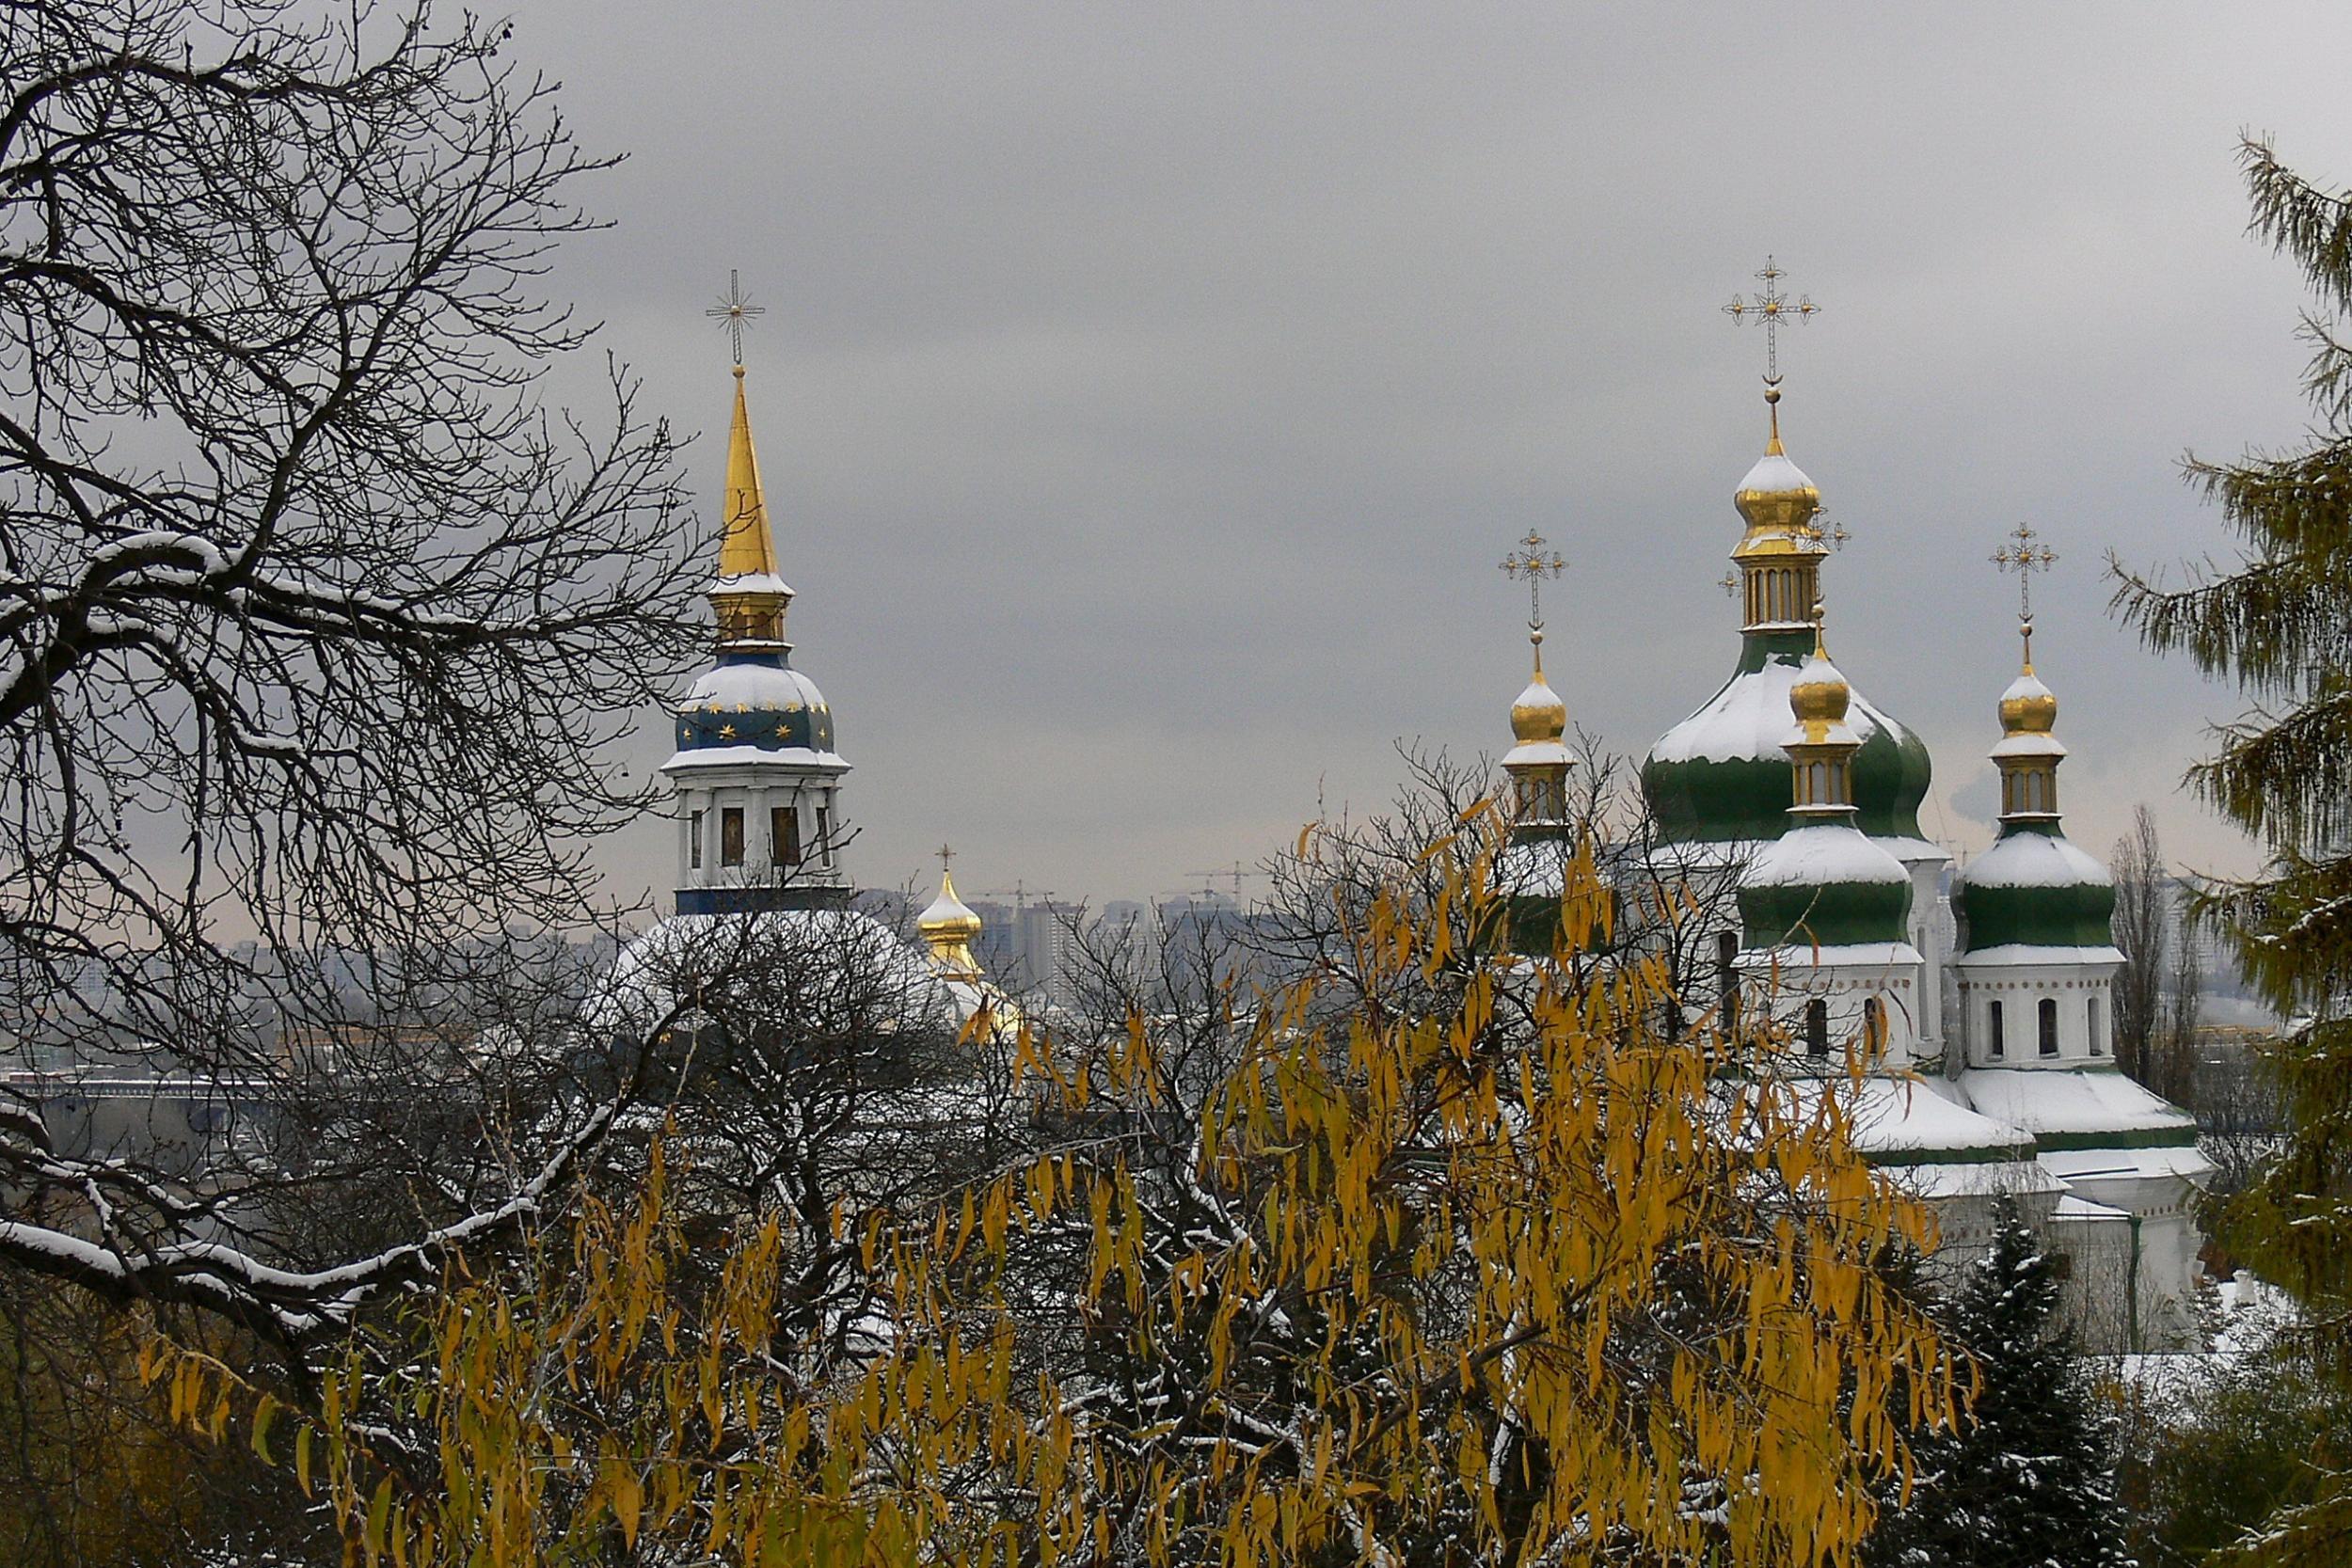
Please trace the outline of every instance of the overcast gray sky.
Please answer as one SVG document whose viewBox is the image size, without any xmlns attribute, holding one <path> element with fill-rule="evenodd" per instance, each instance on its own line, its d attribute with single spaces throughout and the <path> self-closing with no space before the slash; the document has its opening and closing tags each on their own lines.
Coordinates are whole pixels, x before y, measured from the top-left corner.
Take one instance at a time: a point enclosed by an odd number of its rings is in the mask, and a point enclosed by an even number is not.
<svg viewBox="0 0 2352 1568">
<path fill-rule="evenodd" d="M 967 891 L 1026 883 L 1104 899 L 1177 891 L 1196 869 L 1264 855 L 1325 805 L 1377 806 L 1401 781 L 1394 742 L 1499 752 L 1524 668 L 1523 597 L 1495 564 L 1532 525 L 1573 562 L 1548 600 L 1551 673 L 1577 720 L 1632 758 L 1716 688 L 1736 657 L 1736 613 L 1714 585 L 1740 530 L 1729 495 L 1761 443 L 1761 334 L 1720 313 L 1771 252 L 1824 311 L 1784 341 L 1786 437 L 1852 538 L 1826 573 L 1834 652 L 1858 689 L 1923 733 L 1937 765 L 1928 829 L 1962 849 L 1987 841 L 1994 700 L 2014 669 L 2014 588 L 1986 560 L 2008 529 L 2029 519 L 2064 559 L 2037 591 L 2039 666 L 2060 696 L 2070 831 L 2103 856 L 2136 800 L 2153 803 L 2175 856 L 2211 869 L 2248 863 L 2236 837 L 2177 790 L 2180 773 L 2235 699 L 2143 654 L 2106 612 L 2105 552 L 2150 564 L 2224 546 L 2217 517 L 2179 483 L 2177 457 L 2295 441 L 2304 429 L 2292 269 L 2246 240 L 2235 134 L 2265 131 L 2307 175 L 2352 182 L 2352 8 L 2324 4 L 1686 6 L 636 4 L 533 0 L 516 11 L 516 53 L 557 76 L 582 142 L 629 158 L 583 194 L 616 229 L 565 247 L 549 287 L 608 322 L 603 341 L 644 376 L 649 405 L 707 434 L 692 459 L 705 505 L 723 479 L 726 347 L 701 314 L 735 266 L 768 313 L 747 349 L 755 420 L 803 667 L 835 707 L 862 882 L 896 884 L 949 839 Z M 651 823 L 612 851 L 616 889 L 668 885 L 672 838 Z M 667 754 L 665 727 L 650 722 L 638 767 Z"/>
</svg>

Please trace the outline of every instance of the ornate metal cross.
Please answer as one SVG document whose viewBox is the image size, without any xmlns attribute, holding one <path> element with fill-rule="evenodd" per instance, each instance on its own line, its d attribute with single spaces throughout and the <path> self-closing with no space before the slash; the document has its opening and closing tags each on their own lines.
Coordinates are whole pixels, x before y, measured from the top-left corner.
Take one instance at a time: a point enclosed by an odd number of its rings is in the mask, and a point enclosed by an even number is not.
<svg viewBox="0 0 2352 1568">
<path fill-rule="evenodd" d="M 1740 578 L 1735 572 L 1727 571 L 1723 578 L 1718 580 L 1716 585 L 1723 590 L 1727 598 L 1736 596 L 1740 586 Z"/>
<path fill-rule="evenodd" d="M 740 289 L 739 272 L 731 267 L 729 289 L 720 299 L 717 307 L 705 311 L 706 316 L 717 320 L 729 334 L 733 363 L 739 369 L 742 364 L 742 335 L 744 327 L 752 321 L 765 314 L 765 309 L 753 304 Z"/>
<path fill-rule="evenodd" d="M 1529 625 L 1531 633 L 1539 633 L 1543 624 L 1540 610 L 1540 584 L 1545 578 L 1558 578 L 1565 570 L 1567 562 L 1558 552 L 1546 550 L 1547 539 L 1532 530 L 1519 543 L 1519 548 L 1501 562 L 1501 569 L 1515 580 L 1523 578 L 1528 580 L 1531 596 L 1531 615 Z"/>
<path fill-rule="evenodd" d="M 1777 331 L 1786 319 L 1802 324 L 1821 309 L 1803 294 L 1792 300 L 1778 290 L 1778 280 L 1786 276 L 1769 254 L 1766 266 L 1755 275 L 1765 286 L 1752 300 L 1739 295 L 1722 309 L 1739 322 L 1754 315 L 1765 327 L 1768 354 L 1767 385 L 1777 386 L 1780 379 L 1777 368 Z"/>
<path fill-rule="evenodd" d="M 2030 582 L 2033 573 L 2048 571 L 2059 557 L 2045 546 L 2036 546 L 2037 531 L 2028 525 L 2022 523 L 2006 537 L 2013 542 L 1996 550 L 1990 559 L 2005 574 L 2013 567 L 2019 574 L 2021 603 L 2021 622 L 2030 626 Z"/>
<path fill-rule="evenodd" d="M 934 853 L 942 861 L 943 879 L 947 876 L 950 863 L 957 853 L 947 844 L 944 843 Z"/>
<path fill-rule="evenodd" d="M 1806 531 L 1816 543 L 1825 544 L 1834 550 L 1842 550 L 1843 545 L 1852 537 L 1840 524 L 1832 522 L 1824 526 L 1823 519 L 1827 517 L 1828 508 L 1817 506 L 1811 520 L 1806 526 Z"/>
</svg>

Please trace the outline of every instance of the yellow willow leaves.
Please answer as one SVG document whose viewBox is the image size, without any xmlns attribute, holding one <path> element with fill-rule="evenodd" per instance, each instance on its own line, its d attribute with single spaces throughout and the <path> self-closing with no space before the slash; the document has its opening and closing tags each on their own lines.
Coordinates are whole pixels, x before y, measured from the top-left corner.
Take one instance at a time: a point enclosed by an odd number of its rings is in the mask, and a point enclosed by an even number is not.
<svg viewBox="0 0 2352 1568">
<path fill-rule="evenodd" d="M 1677 1043 L 1652 1032 L 1669 979 L 1656 958 L 1599 961 L 1620 902 L 1583 844 L 1567 860 L 1560 952 L 1533 958 L 1466 949 L 1457 933 L 1505 928 L 1485 879 L 1498 830 L 1475 813 L 1342 927 L 1350 990 L 1325 969 L 1239 1018 L 1216 1082 L 1189 1106 L 1170 1100 L 1152 1023 L 1136 1018 L 1085 1062 L 1025 1028 L 1012 1044 L 1010 1075 L 1086 1131 L 1052 1132 L 930 1211 L 895 1218 L 837 1200 L 820 1237 L 767 1214 L 690 1245 L 657 1164 L 634 1205 L 582 1202 L 528 1258 L 418 1304 L 414 1330 L 432 1353 L 392 1373 L 342 1368 L 296 1435 L 296 1465 L 320 1475 L 362 1560 L 497 1564 L 596 1560 L 620 1541 L 651 1557 L 821 1564 L 1136 1562 L 1255 1568 L 1323 1553 L 1361 1560 L 1578 1561 L 1617 1545 L 1737 1567 L 1851 1560 L 1876 1469 L 1902 1464 L 1899 1429 L 1951 1407 L 1952 1358 L 1871 1265 L 1886 1247 L 1927 1235 L 1926 1217 L 1862 1165 L 1827 1086 L 1800 1095 L 1774 1084 L 1769 1048 L 1707 1031 Z M 213 1423 L 230 1392 L 204 1365 L 158 1350 L 181 1418 Z M 421 1431 L 440 1459 L 431 1486 L 380 1462 L 370 1444 L 389 1412 Z M 794 1293 L 818 1256 L 854 1259 L 813 1307 Z M 1157 1164 L 1131 1154 L 1173 1124 Z"/>
</svg>

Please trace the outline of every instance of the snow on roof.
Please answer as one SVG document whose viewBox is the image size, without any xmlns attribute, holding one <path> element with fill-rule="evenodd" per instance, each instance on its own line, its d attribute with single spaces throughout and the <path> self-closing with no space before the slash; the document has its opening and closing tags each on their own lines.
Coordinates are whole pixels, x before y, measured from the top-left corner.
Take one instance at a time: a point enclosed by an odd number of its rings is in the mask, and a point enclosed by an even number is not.
<svg viewBox="0 0 2352 1568">
<path fill-rule="evenodd" d="M 843 773 L 851 767 L 837 752 L 795 747 L 765 749 L 746 744 L 682 750 L 661 765 L 661 771 L 670 772 L 694 768 L 781 764 Z"/>
<path fill-rule="evenodd" d="M 825 707 L 825 699 L 814 682 L 800 672 L 775 663 L 732 663 L 717 665 L 701 673 L 681 703 L 681 710 L 710 706 L 732 707 L 741 705 L 755 710 Z"/>
<path fill-rule="evenodd" d="M 675 915 L 662 919 L 622 947 L 603 983 L 582 1006 L 580 1021 L 594 1031 L 613 1032 L 649 1028 L 673 1008 L 681 995 L 706 996 L 702 987 L 729 980 L 776 979 L 818 965 L 836 982 L 803 989 L 804 1005 L 817 1008 L 881 1006 L 911 1025 L 934 1017 L 950 1000 L 925 958 L 884 924 L 854 909 L 771 910 L 745 914 Z"/>
<path fill-rule="evenodd" d="M 1784 969 L 1822 970 L 1832 967 L 1880 970 L 1924 963 L 1923 956 L 1908 942 L 1875 942 L 1813 945 L 1790 944 L 1772 949 L 1747 949 L 1735 961 L 1742 972 L 1765 971 L 1775 964 Z"/>
<path fill-rule="evenodd" d="M 780 577 L 771 573 L 761 573 L 715 578 L 709 594 L 769 594 L 791 596 L 793 592 Z"/>
<path fill-rule="evenodd" d="M 1788 692 L 1800 676 L 1800 666 L 1775 658 L 1767 660 L 1759 671 L 1737 673 L 1704 706 L 1668 731 L 1651 750 L 1650 760 L 1661 762 L 1761 760 L 1786 761 L 1784 746 L 1796 731 Z M 1883 729 L 1900 733 L 1899 727 L 1858 693 L 1852 694 L 1846 723 L 1863 743 Z"/>
<path fill-rule="evenodd" d="M 2010 832 L 1998 838 L 1993 846 L 1963 870 L 1959 877 L 1966 885 L 1981 887 L 2045 887 L 2109 884 L 2109 872 L 2097 860 L 2060 835 L 2037 832 Z"/>
<path fill-rule="evenodd" d="M 2126 1179 L 2177 1178 L 2194 1181 L 2212 1172 L 2213 1164 L 2200 1149 L 2190 1145 L 2172 1145 L 2149 1148 L 2078 1149 L 2044 1149 L 2041 1155 L 2042 1165 L 2066 1181 Z"/>
<path fill-rule="evenodd" d="M 2128 1212 L 2083 1198 L 2070 1192 L 2060 1196 L 2053 1212 L 2053 1219 L 2059 1221 L 2128 1221 L 2131 1217 Z"/>
<path fill-rule="evenodd" d="M 2005 943 L 1955 955 L 1953 961 L 1959 968 L 2046 966 L 2121 965 L 2124 956 L 2112 945 L 2075 946 L 2014 943 Z"/>
<path fill-rule="evenodd" d="M 1911 876 L 1899 861 L 1848 822 L 1808 824 L 1790 829 L 1750 861 L 1741 878 L 1744 885 L 1908 884 Z"/>
<path fill-rule="evenodd" d="M 1935 1163 L 1937 1157 L 1967 1156 L 1980 1159 L 1988 1151 L 2013 1151 L 2017 1159 L 2031 1159 L 2030 1137 L 2022 1130 L 1979 1113 L 1953 1098 L 1941 1080 L 1875 1075 L 1864 1079 L 1851 1105 L 1854 1144 L 1873 1157 L 1899 1153 L 1918 1156 L 1912 1164 Z"/>
<path fill-rule="evenodd" d="M 2066 747 L 2047 733 L 2025 732 L 2005 736 L 1989 751 L 1988 755 L 1995 759 L 2018 756 L 2041 756 L 2062 758 L 2069 754 Z"/>
<path fill-rule="evenodd" d="M 1741 492 L 1779 493 L 1817 488 L 1814 483 L 1793 461 L 1780 453 L 1768 453 L 1758 459 L 1740 482 L 1739 488 Z"/>
<path fill-rule="evenodd" d="M 1985 1114 L 2040 1134 L 2130 1134 L 2194 1132 L 2195 1119 L 2116 1069 L 1971 1069 L 1960 1074 L 1959 1085 L 1972 1105 Z"/>
<path fill-rule="evenodd" d="M 1920 1198 L 1938 1201 L 1964 1197 L 2008 1195 L 2022 1196 L 2063 1192 L 2063 1184 L 2031 1158 L 1879 1165 L 1883 1174 Z"/>
<path fill-rule="evenodd" d="M 1566 745 L 1559 740 L 1519 742 L 1502 756 L 1502 762 L 1504 767 L 1534 765 L 1570 765 L 1575 759 Z"/>
</svg>

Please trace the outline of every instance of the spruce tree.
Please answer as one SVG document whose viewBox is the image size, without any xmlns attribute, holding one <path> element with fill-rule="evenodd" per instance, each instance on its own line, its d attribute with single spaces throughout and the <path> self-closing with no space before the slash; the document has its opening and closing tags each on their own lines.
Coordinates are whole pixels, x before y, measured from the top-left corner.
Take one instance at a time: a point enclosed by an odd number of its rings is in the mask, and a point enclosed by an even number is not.
<svg viewBox="0 0 2352 1568">
<path fill-rule="evenodd" d="M 2120 567 L 2116 606 L 2153 649 L 2185 652 L 2202 672 L 2232 677 L 2249 701 L 2249 712 L 2216 730 L 2217 751 L 2190 774 L 2202 795 L 2261 841 L 2267 862 L 2258 878 L 2208 886 L 2199 906 L 2233 944 L 2248 978 L 2292 1026 L 2268 1053 L 2287 1110 L 2290 1135 L 2255 1183 L 2219 1217 L 2232 1248 L 2299 1298 L 2312 1361 L 2339 1386 L 2352 1387 L 2352 198 L 2312 185 L 2279 163 L 2268 144 L 2249 139 L 2241 150 L 2254 213 L 2249 230 L 2300 266 L 2319 303 L 2304 314 L 2302 335 L 2312 350 L 2303 381 L 2314 413 L 2312 435 L 2297 448 L 2222 465 L 2188 458 L 2186 476 L 2217 502 L 2240 549 L 2236 562 L 2197 571 L 2177 590 Z M 2298 1568 L 2352 1561 L 2352 1478 L 2337 1476 L 2319 1499 L 2283 1510 L 2244 1544 L 2247 1560 Z"/>
<path fill-rule="evenodd" d="M 1993 1246 L 1968 1271 L 1943 1312 L 1947 1331 L 1974 1359 L 1979 1379 L 1975 1398 L 1954 1424 L 1914 1434 L 1912 1486 L 1907 1499 L 1891 1498 L 1863 1554 L 1869 1568 L 2130 1568 L 2114 1476 L 2114 1422 L 2100 1412 L 2069 1340 L 2055 1323 L 2060 1287 L 2057 1264 L 2010 1196 L 1997 1199 Z"/>
</svg>

